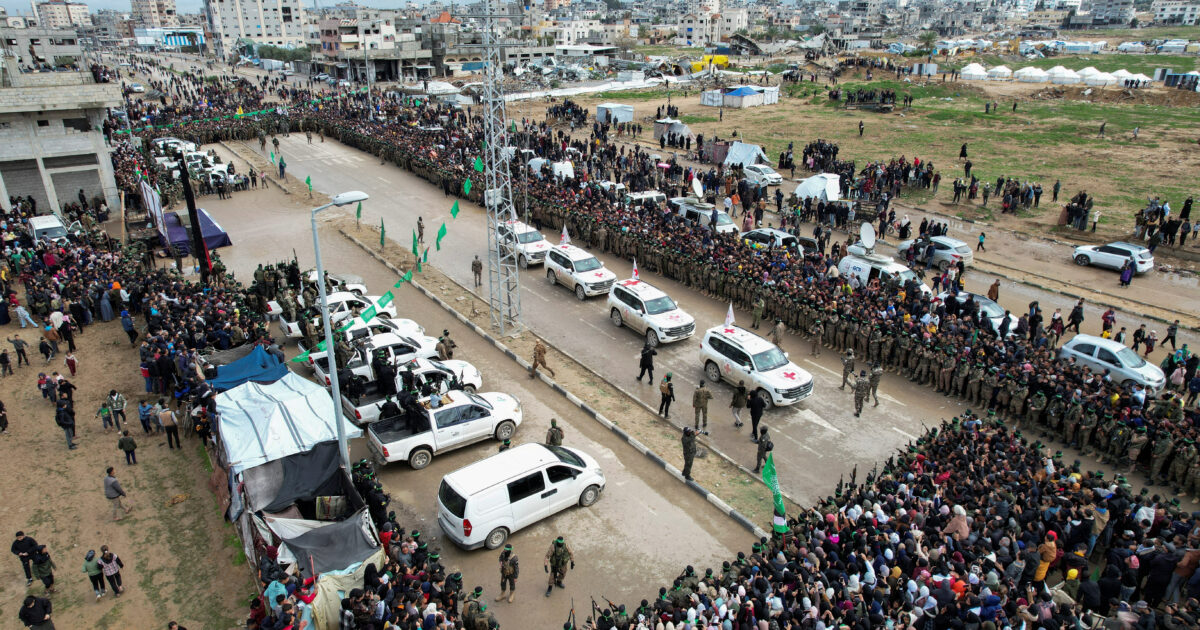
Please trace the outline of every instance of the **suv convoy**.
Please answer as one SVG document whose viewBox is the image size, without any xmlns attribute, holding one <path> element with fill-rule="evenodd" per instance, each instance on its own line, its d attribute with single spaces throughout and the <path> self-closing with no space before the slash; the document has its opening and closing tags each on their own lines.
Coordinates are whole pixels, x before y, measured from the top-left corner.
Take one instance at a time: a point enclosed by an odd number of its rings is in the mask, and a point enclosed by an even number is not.
<svg viewBox="0 0 1200 630">
<path fill-rule="evenodd" d="M 573 291 L 580 301 L 584 301 L 587 297 L 604 294 L 613 286 L 616 277 L 613 272 L 605 268 L 603 262 L 581 248 L 567 244 L 552 248 L 546 256 L 545 261 L 547 279 L 553 284 L 562 284 Z"/>
<path fill-rule="evenodd" d="M 721 325 L 708 329 L 701 344 L 700 357 L 707 378 L 714 383 L 724 380 L 734 385 L 745 380 L 747 390 L 757 393 L 766 403 L 768 407 L 794 404 L 810 396 L 813 391 L 814 380 L 811 374 L 789 361 L 786 353 L 765 339 L 740 327 Z"/>
<path fill-rule="evenodd" d="M 404 460 L 414 469 L 426 468 L 435 455 L 490 438 L 500 441 L 511 438 L 522 421 L 522 414 L 518 400 L 510 395 L 499 393 L 474 394 L 461 391 L 451 391 L 438 397 L 436 408 L 429 399 L 406 410 L 399 416 L 379 420 L 367 426 L 368 446 L 379 465 Z"/>
<path fill-rule="evenodd" d="M 409 335 L 397 333 L 384 333 L 372 337 L 353 346 L 353 354 L 345 367 L 354 376 L 360 376 L 370 380 L 376 379 L 372 365 L 372 359 L 377 351 L 383 351 L 389 364 L 397 366 L 417 358 L 433 358 L 437 356 L 436 346 L 437 340 L 433 337 L 422 335 Z M 315 360 L 313 364 L 314 374 L 318 381 L 330 385 L 327 373 L 330 366 L 328 355 Z"/>
<path fill-rule="evenodd" d="M 457 360 L 442 361 L 421 358 L 410 361 L 399 367 L 392 388 L 388 391 L 401 391 L 404 386 L 404 372 L 411 370 L 413 377 L 413 385 L 420 391 L 428 387 L 435 394 L 441 395 L 453 389 L 463 391 L 469 394 L 474 393 L 483 385 L 480 371 L 468 362 Z M 363 389 L 358 397 L 351 399 L 348 393 L 350 388 L 343 385 L 341 403 L 346 414 L 354 419 L 355 423 L 360 425 L 372 423 L 379 419 L 380 408 L 386 400 L 379 379 L 365 382 Z"/>
<path fill-rule="evenodd" d="M 655 348 L 661 343 L 667 343 L 687 338 L 693 335 L 695 330 L 695 319 L 684 311 L 664 292 L 643 281 L 631 279 L 612 285 L 607 302 L 610 312 L 610 319 L 616 327 L 626 326 L 644 335 L 648 345 Z"/>
<path fill-rule="evenodd" d="M 545 239 L 542 234 L 530 226 L 522 222 L 514 220 L 507 220 L 498 227 L 501 245 L 514 253 L 517 257 L 519 267 L 524 269 L 531 265 L 542 264 L 551 246 Z"/>
<path fill-rule="evenodd" d="M 356 312 L 361 312 L 370 308 L 378 302 L 380 296 L 361 296 L 347 291 L 327 294 L 327 302 L 331 326 L 351 316 Z M 282 334 L 290 338 L 298 338 L 303 336 L 298 321 L 286 321 L 281 315 L 279 321 Z M 375 307 L 380 317 L 396 317 L 397 313 L 394 302 L 381 308 Z M 312 318 L 310 324 L 320 328 L 322 324 L 319 316 Z M 302 302 L 303 298 L 298 298 L 298 302 Z"/>
</svg>

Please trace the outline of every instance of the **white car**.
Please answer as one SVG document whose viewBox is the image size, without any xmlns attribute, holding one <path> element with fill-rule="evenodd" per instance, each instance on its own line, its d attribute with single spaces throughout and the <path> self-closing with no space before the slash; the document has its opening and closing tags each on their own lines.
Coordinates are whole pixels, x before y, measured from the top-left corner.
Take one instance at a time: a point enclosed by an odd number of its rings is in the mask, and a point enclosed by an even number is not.
<svg viewBox="0 0 1200 630">
<path fill-rule="evenodd" d="M 367 290 L 364 280 L 359 276 L 353 274 L 337 273 L 331 273 L 327 271 L 326 275 L 329 280 L 331 289 L 330 293 L 346 291 L 360 296 L 365 294 Z M 306 277 L 309 283 L 315 282 L 318 276 L 316 269 L 311 269 L 306 273 Z"/>
<path fill-rule="evenodd" d="M 1116 341 L 1086 334 L 1078 334 L 1064 344 L 1059 353 L 1059 359 L 1073 359 L 1098 373 L 1108 372 L 1111 380 L 1127 387 L 1134 384 L 1139 384 L 1153 391 L 1160 391 L 1167 381 L 1161 368 L 1144 360 L 1137 352 Z"/>
<path fill-rule="evenodd" d="M 678 197 L 668 200 L 668 206 L 675 212 L 685 219 L 706 229 L 711 226 L 714 205 L 699 200 L 693 197 Z M 717 215 L 716 232 L 723 234 L 727 233 L 738 234 L 739 230 L 736 224 L 724 210 L 716 210 Z"/>
<path fill-rule="evenodd" d="M 438 339 L 423 335 L 408 335 L 392 333 L 385 333 L 371 337 L 361 344 L 355 345 L 353 354 L 345 367 L 355 376 L 361 376 L 370 382 L 377 378 L 372 366 L 372 359 L 377 351 L 383 351 L 388 362 L 392 365 L 397 366 L 417 358 L 433 359 L 437 357 L 436 345 Z M 331 384 L 327 372 L 329 368 L 329 356 L 314 361 L 314 376 L 325 385 Z"/>
<path fill-rule="evenodd" d="M 532 227 L 517 220 L 507 220 L 498 227 L 499 236 L 501 245 L 511 251 L 517 256 L 519 267 L 523 269 L 533 265 L 542 264 L 548 252 L 552 247 L 542 234 Z"/>
<path fill-rule="evenodd" d="M 381 296 L 360 296 L 347 291 L 327 294 L 327 302 L 331 326 L 349 317 L 360 315 L 365 311 L 369 309 L 379 300 Z M 300 338 L 302 334 L 298 322 L 286 322 L 281 315 L 279 322 L 283 335 L 290 338 Z M 395 303 L 393 302 L 381 308 L 376 307 L 377 316 L 396 317 Z M 310 323 L 318 327 L 323 326 L 318 315 Z"/>
<path fill-rule="evenodd" d="M 365 322 L 360 318 L 355 318 L 348 329 L 343 330 L 344 334 L 348 335 L 351 343 L 380 334 L 392 333 L 415 337 L 424 335 L 424 327 L 413 320 L 400 318 L 377 317 Z M 314 349 L 307 357 L 305 362 L 310 369 L 314 368 L 316 361 L 325 357 L 327 351 Z M 297 347 L 301 353 L 309 350 L 302 339 L 297 342 Z M 319 318 L 316 322 L 317 330 L 321 331 L 322 327 Z M 317 334 L 323 341 L 323 331 Z"/>
<path fill-rule="evenodd" d="M 1150 271 L 1154 265 L 1153 254 L 1144 246 L 1122 242 L 1116 242 L 1105 245 L 1097 246 L 1086 245 L 1075 247 L 1073 258 L 1076 264 L 1083 266 L 1093 265 L 1118 270 L 1127 262 L 1131 260 L 1135 260 L 1135 273 L 1140 274 Z"/>
<path fill-rule="evenodd" d="M 603 262 L 583 249 L 567 244 L 552 248 L 547 255 L 545 261 L 547 279 L 553 284 L 561 284 L 574 291 L 577 298 L 582 301 L 589 297 L 607 293 L 617 279 L 613 272 L 605 268 Z"/>
<path fill-rule="evenodd" d="M 803 253 L 803 247 L 795 236 L 785 231 L 774 228 L 759 228 L 743 233 L 741 237 L 744 243 L 753 249 L 769 249 L 781 247 L 795 249 L 798 255 Z"/>
<path fill-rule="evenodd" d="M 130 91 L 134 93 L 144 93 L 146 90 L 142 84 L 138 83 L 134 83 L 130 85 Z"/>
<path fill-rule="evenodd" d="M 398 368 L 394 384 L 388 391 L 400 391 L 404 385 L 406 373 L 411 370 L 414 387 L 421 391 L 427 384 L 431 389 L 433 394 L 441 395 L 453 390 L 460 390 L 472 395 L 482 387 L 482 377 L 479 370 L 466 361 L 454 360 L 441 361 L 432 359 L 415 359 Z M 380 408 L 387 398 L 382 389 L 380 380 L 366 382 L 359 396 L 354 399 L 349 398 L 347 385 L 342 383 L 342 401 L 343 409 L 348 417 L 352 417 L 357 425 L 369 424 L 379 419 Z M 454 379 L 458 382 L 452 389 L 451 384 Z"/>
<path fill-rule="evenodd" d="M 973 252 L 967 244 L 960 240 L 944 236 L 933 236 L 930 241 L 934 247 L 933 265 L 943 271 L 957 264 L 960 260 L 966 265 L 973 264 Z M 897 246 L 897 252 L 903 256 L 915 242 L 919 247 L 918 251 L 914 251 L 914 258 L 917 263 L 923 264 L 928 243 L 921 240 L 910 240 L 899 242 Z"/>
<path fill-rule="evenodd" d="M 997 303 L 986 296 L 964 292 L 959 292 L 954 296 L 960 304 L 964 304 L 970 299 L 977 305 L 979 316 L 989 321 L 993 332 L 998 332 L 1004 318 L 1005 309 Z M 1013 335 L 1019 322 L 1019 318 L 1009 312 L 1009 336 Z M 951 298 L 951 293 L 943 292 L 936 296 L 944 302 Z"/>
<path fill-rule="evenodd" d="M 329 79 L 329 75 L 326 73 L 320 73 L 312 77 L 314 80 L 319 81 L 323 81 Z"/>
<path fill-rule="evenodd" d="M 868 286 L 872 280 L 878 279 L 884 285 L 894 277 L 902 285 L 910 280 L 916 281 L 919 290 L 926 294 L 932 294 L 930 287 L 922 282 L 916 274 L 906 266 L 897 262 L 891 257 L 870 253 L 865 253 L 861 247 L 853 245 L 847 248 L 848 254 L 840 259 L 837 267 L 840 274 L 845 277 L 855 276 L 863 286 Z"/>
<path fill-rule="evenodd" d="M 518 399 L 506 394 L 494 392 L 475 394 L 459 391 L 453 391 L 439 396 L 437 408 L 428 400 L 421 403 L 421 413 L 406 413 L 396 417 L 382 419 L 367 427 L 368 446 L 377 462 L 383 464 L 406 460 L 412 468 L 418 470 L 427 467 L 434 456 L 475 442 L 491 438 L 501 441 L 511 438 L 522 421 L 522 413 Z"/>
<path fill-rule="evenodd" d="M 646 343 L 655 348 L 661 343 L 667 343 L 691 337 L 695 331 L 695 319 L 684 311 L 664 292 L 643 281 L 631 279 L 614 284 L 610 290 L 607 302 L 612 323 L 618 327 L 626 326 L 645 335 Z"/>
<path fill-rule="evenodd" d="M 614 182 L 610 180 L 605 180 L 597 183 L 597 185 L 600 189 L 606 192 L 613 189 L 616 194 L 624 194 L 627 189 L 626 185 L 622 183 Z"/>
<path fill-rule="evenodd" d="M 606 484 L 603 472 L 594 458 L 574 448 L 530 443 L 521 445 L 459 469 L 443 477 L 438 493 L 438 523 L 443 532 L 460 547 L 468 549 L 501 547 L 510 535 L 572 506 L 589 507 L 599 500 Z"/>
<path fill-rule="evenodd" d="M 769 166 L 761 164 L 744 166 L 745 179 L 757 185 L 764 183 L 768 185 L 782 185 L 782 176 Z"/>
<path fill-rule="evenodd" d="M 766 339 L 739 327 L 721 325 L 708 329 L 701 344 L 700 358 L 707 379 L 715 383 L 723 380 L 734 385 L 743 380 L 748 390 L 757 393 L 769 406 L 781 406 L 794 404 L 810 396 L 813 391 L 814 381 L 811 374 L 789 361 L 786 353 Z"/>
</svg>

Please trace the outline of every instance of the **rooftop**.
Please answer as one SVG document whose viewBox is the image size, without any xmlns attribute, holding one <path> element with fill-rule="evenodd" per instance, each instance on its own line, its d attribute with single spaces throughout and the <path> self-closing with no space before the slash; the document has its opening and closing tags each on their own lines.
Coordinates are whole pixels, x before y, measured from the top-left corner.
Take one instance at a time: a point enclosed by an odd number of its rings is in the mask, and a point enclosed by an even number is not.
<svg viewBox="0 0 1200 630">
<path fill-rule="evenodd" d="M 89 72 L 69 72 L 9 73 L 6 68 L 3 74 L 3 86 L 0 90 L 0 113 L 12 113 L 32 111 L 54 111 L 103 108 L 120 106 L 123 102 L 119 83 L 95 83 Z"/>
</svg>

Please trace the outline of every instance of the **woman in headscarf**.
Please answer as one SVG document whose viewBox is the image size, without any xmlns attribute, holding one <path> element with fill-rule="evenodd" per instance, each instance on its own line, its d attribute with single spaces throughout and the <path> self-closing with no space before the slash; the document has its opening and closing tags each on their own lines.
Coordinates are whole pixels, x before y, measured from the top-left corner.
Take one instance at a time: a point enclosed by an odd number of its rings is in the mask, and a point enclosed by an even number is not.
<svg viewBox="0 0 1200 630">
<path fill-rule="evenodd" d="M 102 321 L 107 322 L 112 320 L 115 316 L 114 312 L 108 292 L 102 292 L 100 300 L 100 317 Z"/>
</svg>

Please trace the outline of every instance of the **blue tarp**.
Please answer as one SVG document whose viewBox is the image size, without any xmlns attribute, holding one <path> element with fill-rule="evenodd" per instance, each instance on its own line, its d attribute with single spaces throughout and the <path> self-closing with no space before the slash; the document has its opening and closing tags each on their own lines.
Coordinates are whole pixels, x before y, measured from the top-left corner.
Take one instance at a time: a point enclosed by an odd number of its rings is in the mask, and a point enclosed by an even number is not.
<svg viewBox="0 0 1200 630">
<path fill-rule="evenodd" d="M 751 87 L 744 86 L 730 91 L 726 93 L 727 95 L 738 96 L 748 96 L 753 95 L 759 93 Z"/>
<path fill-rule="evenodd" d="M 218 391 L 225 391 L 250 381 L 261 382 L 273 382 L 283 377 L 288 371 L 287 366 L 276 357 L 268 352 L 261 346 L 256 346 L 247 356 L 232 363 L 217 368 L 217 376 L 209 381 L 209 385 Z"/>
<path fill-rule="evenodd" d="M 178 213 L 169 212 L 164 214 L 164 220 L 169 238 L 169 244 L 180 250 L 185 256 L 190 255 L 191 242 L 188 235 L 189 224 Z M 201 229 L 206 247 L 210 250 L 220 247 L 232 245 L 231 239 L 219 224 L 215 222 L 205 209 L 200 208 L 198 212 Z"/>
</svg>

